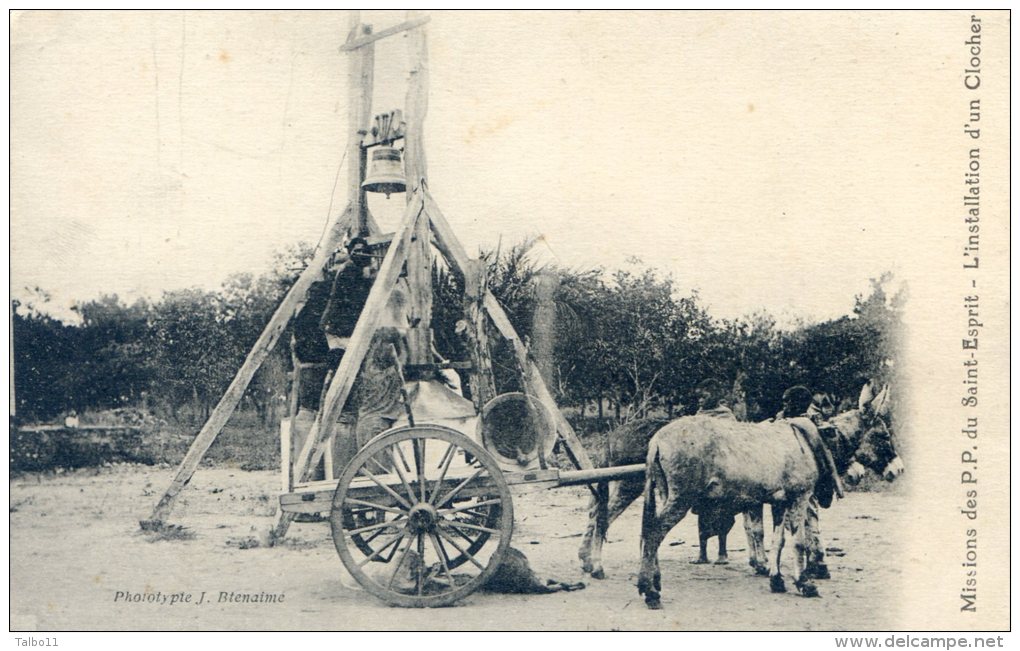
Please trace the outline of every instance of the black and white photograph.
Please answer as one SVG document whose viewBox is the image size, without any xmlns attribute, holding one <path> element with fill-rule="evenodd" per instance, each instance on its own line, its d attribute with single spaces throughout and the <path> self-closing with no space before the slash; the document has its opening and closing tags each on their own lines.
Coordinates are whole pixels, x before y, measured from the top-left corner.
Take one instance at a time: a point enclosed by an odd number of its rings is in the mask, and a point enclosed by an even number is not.
<svg viewBox="0 0 1020 651">
<path fill-rule="evenodd" d="M 821 631 L 837 646 L 997 646 L 1010 628 L 1009 267 L 1010 11 L 699 11 L 20 10 L 10 12 L 9 619 L 16 646 L 59 646 L 59 631 Z"/>
</svg>

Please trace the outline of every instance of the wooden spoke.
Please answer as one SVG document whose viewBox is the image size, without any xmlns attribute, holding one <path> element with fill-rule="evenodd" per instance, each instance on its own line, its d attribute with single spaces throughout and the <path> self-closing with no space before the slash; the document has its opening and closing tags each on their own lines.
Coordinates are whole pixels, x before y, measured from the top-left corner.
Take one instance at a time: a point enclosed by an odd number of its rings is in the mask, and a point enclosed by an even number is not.
<svg viewBox="0 0 1020 651">
<path fill-rule="evenodd" d="M 417 537 L 417 552 L 420 560 L 418 570 L 416 574 L 416 591 L 419 596 L 423 595 L 424 581 L 424 576 L 426 567 L 425 562 L 425 556 L 424 533 L 419 533 Z"/>
<path fill-rule="evenodd" d="M 350 497 L 345 497 L 344 503 L 354 504 L 368 507 L 372 509 L 380 510 L 394 513 L 402 515 L 407 511 L 392 507 L 386 506 L 363 500 Z"/>
<path fill-rule="evenodd" d="M 443 456 L 440 460 L 440 462 L 437 466 L 437 468 L 442 467 L 444 463 L 447 463 L 447 457 L 453 455 L 455 447 L 451 442 Z"/>
<path fill-rule="evenodd" d="M 431 498 L 428 504 L 432 505 L 440 491 L 447 472 L 454 457 L 454 444 L 450 443 L 444 455 L 444 462 L 441 466 L 440 474 L 435 484 L 435 488 Z"/>
<path fill-rule="evenodd" d="M 388 542 L 363 560 L 358 563 L 358 567 L 362 567 L 373 560 L 380 557 L 386 549 L 395 544 L 399 547 L 399 543 L 405 537 L 405 533 L 402 529 L 395 538 Z M 397 550 L 394 547 L 394 552 Z"/>
<path fill-rule="evenodd" d="M 450 586 L 455 588 L 455 582 L 450 571 L 448 564 L 449 560 L 445 550 L 442 546 L 442 544 L 437 535 L 433 532 L 429 532 L 429 538 L 440 560 L 441 566 L 447 577 Z"/>
<path fill-rule="evenodd" d="M 452 533 L 456 534 L 473 546 L 477 541 L 477 539 L 469 537 L 471 536 L 458 529 L 452 529 Z"/>
<path fill-rule="evenodd" d="M 408 463 L 399 442 L 394 445 L 406 472 L 410 473 L 411 471 L 410 465 Z"/>
<path fill-rule="evenodd" d="M 450 519 L 452 520 L 444 520 L 444 524 L 457 528 L 463 528 L 471 530 L 479 531 L 491 534 L 500 534 L 499 530 L 480 526 Z"/>
<path fill-rule="evenodd" d="M 486 514 L 477 512 L 477 511 L 467 509 L 460 512 L 461 515 L 465 515 L 475 519 L 484 519 L 488 517 Z"/>
<path fill-rule="evenodd" d="M 391 471 L 380 463 L 378 460 L 371 456 L 368 461 L 375 464 L 377 468 L 379 468 L 382 472 L 382 474 L 387 474 Z"/>
<path fill-rule="evenodd" d="M 359 468 L 359 474 L 364 475 L 385 491 L 399 503 L 405 506 L 408 510 L 412 508 L 412 505 L 394 491 L 388 486 L 384 484 L 368 470 L 364 467 Z"/>
<path fill-rule="evenodd" d="M 414 451 L 416 471 L 418 475 L 419 488 L 420 492 L 420 498 L 422 502 L 426 502 L 425 475 L 425 439 L 414 439 Z"/>
<path fill-rule="evenodd" d="M 369 537 L 363 539 L 363 544 L 367 545 L 384 532 L 384 529 L 379 529 L 371 534 Z"/>
<path fill-rule="evenodd" d="M 406 559 L 412 545 L 411 539 L 408 539 L 408 543 L 401 554 L 399 560 L 395 562 L 395 566 L 386 585 L 386 590 L 390 590 L 398 572 Z"/>
<path fill-rule="evenodd" d="M 412 503 L 416 501 L 413 490 L 408 479 L 394 459 L 394 467 L 407 493 L 408 497 Z M 395 446 L 399 451 L 399 444 Z M 391 457 L 392 459 L 392 452 Z"/>
<path fill-rule="evenodd" d="M 395 526 L 399 525 L 400 521 L 399 519 L 394 519 L 394 520 L 376 523 L 355 529 L 350 530 L 345 533 L 352 536 L 361 533 L 387 527 Z"/>
<path fill-rule="evenodd" d="M 434 505 L 440 508 L 446 504 L 469 483 L 479 476 L 483 472 L 487 469 L 483 466 L 477 469 L 473 474 L 464 480 L 457 486 L 444 496 L 444 498 Z"/>
<path fill-rule="evenodd" d="M 436 531 L 440 537 L 445 538 L 459 553 L 463 555 L 481 570 L 486 569 L 475 557 L 466 550 L 460 547 L 453 538 L 440 527 Z"/>
<path fill-rule="evenodd" d="M 485 514 L 480 514 L 475 512 L 471 512 L 471 509 L 487 506 L 501 504 L 502 500 L 497 498 L 496 498 L 459 507 L 440 510 L 441 515 L 449 515 L 461 512 L 466 512 L 477 517 L 486 517 Z"/>
</svg>

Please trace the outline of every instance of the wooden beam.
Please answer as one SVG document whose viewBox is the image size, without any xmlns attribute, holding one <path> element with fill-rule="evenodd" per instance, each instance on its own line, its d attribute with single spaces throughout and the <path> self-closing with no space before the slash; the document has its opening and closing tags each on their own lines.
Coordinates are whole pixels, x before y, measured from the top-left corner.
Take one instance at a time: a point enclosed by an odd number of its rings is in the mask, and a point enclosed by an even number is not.
<svg viewBox="0 0 1020 651">
<path fill-rule="evenodd" d="M 202 458 L 233 413 L 254 375 L 271 352 L 296 311 L 304 301 L 310 287 L 320 276 L 331 255 L 350 228 L 354 216 L 350 203 L 346 210 L 336 218 L 324 234 L 311 261 L 281 302 L 207 421 L 199 432 L 177 470 L 176 474 L 148 519 L 140 523 L 143 529 L 158 528 L 168 516 L 178 495 L 191 479 Z"/>
<path fill-rule="evenodd" d="M 429 22 L 430 17 L 425 16 L 416 18 L 382 30 L 373 34 L 350 40 L 338 48 L 342 52 L 350 52 L 371 44 L 379 40 L 398 33 L 416 28 Z"/>
<path fill-rule="evenodd" d="M 283 490 L 288 491 L 292 489 L 294 483 L 292 470 L 294 425 L 300 409 L 300 396 L 303 371 L 301 363 L 292 345 L 291 354 L 292 369 L 287 426 L 285 430 L 281 422 L 281 469 Z"/>
<path fill-rule="evenodd" d="M 362 147 L 363 134 L 367 131 L 371 110 L 374 76 L 374 46 L 366 43 L 366 46 L 351 52 L 347 60 L 348 94 L 347 118 L 348 118 L 346 161 L 348 161 L 347 188 L 349 200 L 353 203 L 356 220 L 355 230 L 358 235 L 364 235 L 369 232 L 368 219 L 365 197 L 361 187 L 364 174 L 364 154 Z M 348 44 L 371 32 L 371 26 L 361 24 L 359 11 L 351 11 L 349 20 Z"/>
<path fill-rule="evenodd" d="M 494 324 L 503 336 L 510 341 L 513 346 L 519 362 L 524 370 L 523 378 L 529 394 L 534 396 L 553 416 L 558 434 L 568 451 L 568 455 L 579 469 L 593 468 L 594 464 L 582 444 L 575 431 L 560 411 L 546 385 L 537 366 L 529 357 L 526 349 L 498 301 L 491 293 L 487 292 L 483 303 Z"/>
<path fill-rule="evenodd" d="M 293 478 L 291 472 L 291 460 L 293 440 L 292 439 L 292 429 L 294 422 L 293 418 L 281 421 L 280 425 L 280 442 L 281 464 L 281 490 L 286 493 L 293 490 Z"/>
<path fill-rule="evenodd" d="M 496 391 L 486 328 L 485 312 L 482 307 L 482 302 L 487 290 L 487 275 L 484 261 L 470 260 L 467 264 L 464 280 L 465 295 L 464 300 L 464 311 L 466 327 L 465 333 L 468 339 L 471 362 L 470 379 L 472 400 L 478 413 L 481 413 L 483 406 L 496 396 Z"/>
<path fill-rule="evenodd" d="M 425 190 L 425 207 L 436 241 L 436 247 L 446 259 L 452 271 L 463 279 L 465 290 L 465 316 L 467 321 L 473 367 L 471 374 L 472 400 L 479 411 L 496 394 L 485 327 L 483 302 L 488 290 L 482 262 L 470 258 L 431 194 Z"/>
<path fill-rule="evenodd" d="M 404 143 L 404 167 L 407 184 L 408 199 L 425 185 L 427 177 L 427 163 L 424 148 L 424 124 L 428 108 L 428 62 L 425 29 L 415 29 L 408 34 L 408 52 L 410 64 L 410 76 L 406 94 L 404 112 L 406 127 Z M 431 235 L 429 219 L 418 220 L 408 256 L 407 267 L 407 278 L 410 289 L 409 313 L 411 324 L 408 334 L 409 364 L 414 365 L 428 365 L 433 361 L 431 325 L 432 309 L 432 280 Z M 408 12 L 409 22 L 415 20 L 414 12 Z"/>
<path fill-rule="evenodd" d="M 433 233 L 436 239 L 436 247 L 445 257 L 454 271 L 463 278 L 468 271 L 470 258 L 452 229 L 430 192 L 426 188 L 425 195 L 425 210 L 429 218 Z"/>
<path fill-rule="evenodd" d="M 407 206 L 398 237 L 390 246 L 375 280 L 340 364 L 331 381 L 321 405 L 319 413 L 296 460 L 294 473 L 296 484 L 307 481 L 310 469 L 315 467 L 329 441 L 337 419 L 347 400 L 393 288 L 402 270 L 416 225 L 423 209 L 422 193 L 416 193 Z M 271 536 L 274 542 L 282 538 L 289 527 L 291 516 L 281 510 Z"/>
</svg>

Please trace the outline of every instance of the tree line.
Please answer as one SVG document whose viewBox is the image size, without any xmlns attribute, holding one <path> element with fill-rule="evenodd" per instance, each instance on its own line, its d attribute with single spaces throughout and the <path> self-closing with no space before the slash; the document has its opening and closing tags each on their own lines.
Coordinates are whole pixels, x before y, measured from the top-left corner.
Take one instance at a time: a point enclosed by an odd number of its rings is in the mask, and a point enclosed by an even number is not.
<svg viewBox="0 0 1020 651">
<path fill-rule="evenodd" d="M 693 409 L 693 389 L 703 378 L 718 378 L 746 402 L 749 419 L 766 418 L 779 410 L 782 390 L 798 383 L 849 401 L 869 378 L 893 381 L 905 293 L 891 293 L 891 274 L 872 280 L 869 293 L 857 296 L 851 314 L 823 322 L 781 328 L 767 311 L 735 319 L 712 318 L 697 292 L 679 293 L 674 280 L 636 262 L 623 270 L 572 270 L 535 264 L 529 241 L 504 250 L 488 252 L 489 286 L 535 354 L 559 405 L 573 407 L 580 415 L 619 421 L 655 413 L 675 416 Z M 19 419 L 44 422 L 73 410 L 81 412 L 130 407 L 173 421 L 190 423 L 205 420 L 312 251 L 308 245 L 298 245 L 278 253 L 269 272 L 233 274 L 216 290 L 190 289 L 167 291 L 157 300 L 128 303 L 108 295 L 75 305 L 76 322 L 68 323 L 49 315 L 46 293 L 38 289 L 30 300 L 12 300 L 15 392 Z M 457 332 L 456 322 L 464 317 L 461 281 L 439 266 L 433 274 L 433 321 L 437 348 L 449 359 L 468 360 L 467 341 Z M 242 407 L 255 413 L 266 427 L 272 429 L 285 408 L 289 354 L 287 333 L 246 391 Z M 492 332 L 495 381 L 499 391 L 516 390 L 516 364 L 510 348 Z"/>
</svg>

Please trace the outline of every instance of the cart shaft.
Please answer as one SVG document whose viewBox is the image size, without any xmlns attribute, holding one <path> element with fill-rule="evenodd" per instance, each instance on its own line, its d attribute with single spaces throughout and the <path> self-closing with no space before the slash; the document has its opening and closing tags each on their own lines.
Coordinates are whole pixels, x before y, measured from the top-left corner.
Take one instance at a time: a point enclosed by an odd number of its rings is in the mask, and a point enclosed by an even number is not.
<svg viewBox="0 0 1020 651">
<path fill-rule="evenodd" d="M 557 486 L 567 486 L 587 484 L 603 481 L 612 481 L 644 475 L 646 466 L 645 464 L 630 465 L 559 472 Z"/>
</svg>

